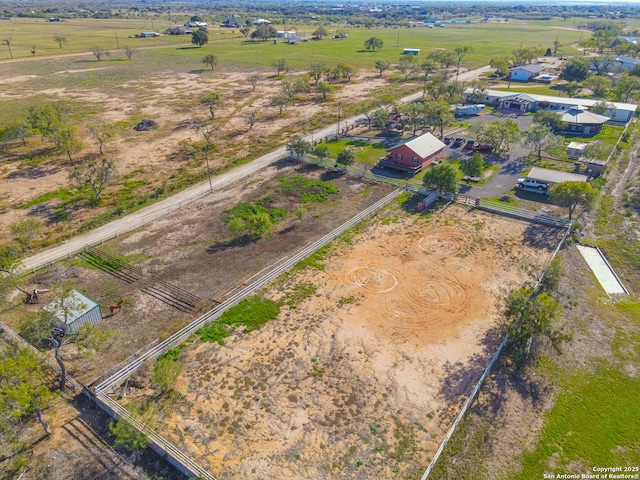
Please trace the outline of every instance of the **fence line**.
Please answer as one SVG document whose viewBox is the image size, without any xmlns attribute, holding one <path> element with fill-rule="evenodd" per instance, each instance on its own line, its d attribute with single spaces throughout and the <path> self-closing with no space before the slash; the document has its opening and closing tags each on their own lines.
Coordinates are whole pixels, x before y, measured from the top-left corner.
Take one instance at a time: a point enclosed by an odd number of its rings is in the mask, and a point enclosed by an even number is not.
<svg viewBox="0 0 640 480">
<path fill-rule="evenodd" d="M 192 322 L 157 345 L 143 353 L 137 358 L 107 379 L 96 386 L 96 391 L 105 392 L 117 386 L 134 373 L 146 362 L 159 357 L 167 351 L 185 340 L 203 326 L 219 317 L 223 312 L 234 306 L 247 296 L 273 280 L 278 276 L 334 239 L 359 222 L 379 209 L 402 193 L 402 189 L 396 189 L 331 232 L 315 242 L 307 246 L 274 269 L 263 276 Z"/>
<path fill-rule="evenodd" d="M 420 480 L 426 480 L 433 469 L 440 456 L 465 415 L 473 403 L 479 391 L 509 339 L 509 335 L 506 334 L 494 354 L 491 358 L 484 371 L 456 418 L 449 430 L 445 436 L 430 463 Z M 553 253 L 541 275 L 537 281 L 534 290 L 538 289 L 551 263 L 555 258 L 563 245 L 571 229 L 571 225 L 568 225 L 564 234 Z"/>
</svg>

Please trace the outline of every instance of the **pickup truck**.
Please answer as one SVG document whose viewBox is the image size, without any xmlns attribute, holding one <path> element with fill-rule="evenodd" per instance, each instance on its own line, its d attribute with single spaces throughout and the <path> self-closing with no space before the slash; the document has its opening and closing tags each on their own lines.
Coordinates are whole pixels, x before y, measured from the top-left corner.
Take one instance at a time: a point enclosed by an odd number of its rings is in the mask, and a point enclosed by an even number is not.
<svg viewBox="0 0 640 480">
<path fill-rule="evenodd" d="M 546 193 L 549 185 L 545 182 L 541 182 L 533 179 L 525 178 L 521 178 L 517 180 L 516 188 L 519 188 L 536 190 L 540 193 Z"/>
</svg>

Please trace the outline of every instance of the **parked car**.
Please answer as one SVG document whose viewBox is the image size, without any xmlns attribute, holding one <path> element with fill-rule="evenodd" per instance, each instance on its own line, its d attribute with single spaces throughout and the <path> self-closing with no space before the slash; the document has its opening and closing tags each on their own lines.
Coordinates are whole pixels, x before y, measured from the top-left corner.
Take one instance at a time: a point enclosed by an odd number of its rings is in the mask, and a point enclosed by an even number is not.
<svg viewBox="0 0 640 480">
<path fill-rule="evenodd" d="M 473 145 L 472 149 L 475 153 L 475 151 L 482 152 L 488 152 L 493 151 L 494 147 L 492 144 L 482 143 L 478 144 Z"/>
<path fill-rule="evenodd" d="M 476 139 L 468 139 L 466 144 L 465 147 L 465 148 L 469 149 L 473 149 L 474 146 L 476 141 L 474 140 Z"/>
<path fill-rule="evenodd" d="M 459 137 L 455 137 L 454 144 L 455 145 L 461 145 L 465 142 L 466 138 L 463 136 L 457 136 Z"/>
<path fill-rule="evenodd" d="M 453 140 L 453 136 L 449 135 L 448 135 L 444 137 L 444 143 L 447 144 L 451 144 Z"/>
<path fill-rule="evenodd" d="M 536 190 L 540 193 L 546 193 L 548 186 L 547 182 L 541 182 L 534 179 L 525 178 L 521 178 L 517 180 L 516 188 L 523 188 Z"/>
</svg>

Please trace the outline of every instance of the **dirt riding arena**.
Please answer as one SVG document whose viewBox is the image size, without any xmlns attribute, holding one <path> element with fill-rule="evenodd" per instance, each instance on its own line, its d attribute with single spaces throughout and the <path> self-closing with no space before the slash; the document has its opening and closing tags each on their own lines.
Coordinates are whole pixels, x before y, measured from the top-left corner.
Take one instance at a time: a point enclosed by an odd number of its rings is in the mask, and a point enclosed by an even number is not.
<svg viewBox="0 0 640 480">
<path fill-rule="evenodd" d="M 284 307 L 278 319 L 249 334 L 237 331 L 223 345 L 195 342 L 181 353 L 184 370 L 176 387 L 186 401 L 166 413 L 157 429 L 218 478 L 338 479 L 419 478 L 497 345 L 496 299 L 502 288 L 520 284 L 548 260 L 562 233 L 556 230 L 500 217 L 452 205 L 431 215 L 406 214 L 397 204 L 381 212 L 365 229 L 333 247 L 322 270 L 309 268 L 292 274 L 264 294 L 276 300 L 297 285 L 313 283 L 317 292 L 294 309 Z M 142 388 L 123 398 L 124 402 L 153 397 L 150 389 Z"/>
</svg>

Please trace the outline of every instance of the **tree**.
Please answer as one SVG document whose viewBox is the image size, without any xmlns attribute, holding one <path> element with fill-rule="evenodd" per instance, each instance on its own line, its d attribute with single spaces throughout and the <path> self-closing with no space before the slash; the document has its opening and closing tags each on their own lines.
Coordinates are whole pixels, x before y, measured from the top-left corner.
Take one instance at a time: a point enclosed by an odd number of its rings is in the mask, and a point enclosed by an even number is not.
<svg viewBox="0 0 640 480">
<path fill-rule="evenodd" d="M 56 129 L 49 136 L 59 150 L 67 154 L 70 162 L 73 162 L 72 154 L 73 155 L 82 151 L 83 145 L 77 135 L 75 127 L 70 126 L 63 124 L 58 124 Z"/>
<path fill-rule="evenodd" d="M 379 38 L 374 36 L 375 37 L 371 37 L 364 42 L 364 46 L 369 50 L 371 50 L 375 52 L 377 48 L 379 50 L 383 48 L 383 44 L 384 44 L 383 40 Z"/>
<path fill-rule="evenodd" d="M 262 76 L 258 74 L 251 74 L 247 79 L 247 80 L 251 85 L 252 87 L 252 91 L 255 91 L 257 84 L 262 80 Z"/>
<path fill-rule="evenodd" d="M 436 71 L 436 64 L 430 59 L 426 59 L 426 60 L 422 62 L 421 67 L 424 74 L 424 82 L 426 83 L 429 76 L 432 72 Z"/>
<path fill-rule="evenodd" d="M 594 96 L 599 98 L 604 96 L 608 93 L 612 86 L 612 80 L 604 76 L 589 76 L 583 83 L 584 86 L 592 91 Z"/>
<path fill-rule="evenodd" d="M 69 175 L 70 179 L 80 186 L 89 185 L 94 193 L 91 199 L 91 204 L 95 206 L 100 204 L 100 196 L 106 184 L 116 176 L 115 161 L 104 158 L 99 161 L 86 160 L 74 166 Z"/>
<path fill-rule="evenodd" d="M 588 62 L 580 58 L 572 58 L 565 63 L 562 72 L 562 77 L 566 80 L 570 82 L 582 82 L 589 76 L 590 72 L 590 67 Z"/>
<path fill-rule="evenodd" d="M 56 43 L 58 44 L 60 49 L 62 49 L 63 45 L 67 43 L 67 41 L 66 37 L 60 36 L 54 36 L 53 38 Z"/>
<path fill-rule="evenodd" d="M 427 169 L 424 175 L 423 180 L 425 187 L 436 191 L 441 194 L 448 192 L 458 192 L 459 188 L 459 178 L 460 172 L 455 166 L 449 163 L 441 163 Z"/>
<path fill-rule="evenodd" d="M 574 82 L 571 82 L 565 85 L 564 86 L 564 90 L 568 97 L 571 98 L 575 97 L 580 91 L 582 88 L 578 83 Z"/>
<path fill-rule="evenodd" d="M 307 153 L 311 152 L 312 147 L 309 142 L 301 138 L 297 138 L 287 143 L 286 150 L 290 156 L 298 159 L 303 157 Z"/>
<path fill-rule="evenodd" d="M 324 160 L 328 159 L 330 155 L 330 151 L 328 147 L 325 145 L 319 145 L 315 147 L 313 151 L 313 155 L 317 156 L 320 160 Z"/>
<path fill-rule="evenodd" d="M 385 108 L 378 108 L 372 113 L 371 118 L 371 122 L 376 129 L 383 131 L 387 126 L 389 118 L 389 111 Z"/>
<path fill-rule="evenodd" d="M 463 46 L 459 46 L 454 48 L 454 52 L 457 58 L 456 77 L 456 81 L 457 79 L 459 74 L 459 70 L 461 62 L 466 54 L 471 52 L 472 51 L 472 47 L 467 45 Z"/>
<path fill-rule="evenodd" d="M 138 54 L 138 50 L 136 47 L 130 46 L 125 46 L 124 48 L 124 52 L 128 60 L 132 60 L 133 56 Z"/>
<path fill-rule="evenodd" d="M 397 67 L 404 79 L 406 81 L 409 77 L 417 72 L 419 67 L 413 55 L 403 55 L 400 59 L 399 63 Z"/>
<path fill-rule="evenodd" d="M 638 90 L 640 90 L 640 78 L 639 78 L 626 73 L 619 75 L 617 79 L 613 88 L 613 92 L 615 96 L 617 101 L 628 102 L 629 98 Z"/>
<path fill-rule="evenodd" d="M 225 103 L 219 94 L 215 92 L 209 92 L 200 97 L 200 104 L 208 108 L 212 119 L 216 118 L 215 117 L 215 113 L 216 109 L 220 108 L 224 108 Z"/>
<path fill-rule="evenodd" d="M 33 45 L 30 49 L 31 54 L 32 54 L 34 57 L 37 51 L 37 46 Z"/>
<path fill-rule="evenodd" d="M 2 40 L 2 44 L 7 46 L 10 54 L 10 58 L 13 59 L 12 51 L 11 46 L 12 37 L 6 37 Z"/>
<path fill-rule="evenodd" d="M 240 238 L 244 233 L 247 229 L 247 225 L 243 219 L 237 216 L 234 216 L 226 222 L 227 226 L 229 229 L 234 239 Z"/>
<path fill-rule="evenodd" d="M 598 102 L 590 107 L 589 110 L 594 113 L 601 115 L 604 115 L 612 117 L 615 115 L 616 108 L 614 104 L 607 102 L 603 100 Z"/>
<path fill-rule="evenodd" d="M 510 119 L 500 120 L 500 119 L 483 126 L 478 136 L 478 140 L 483 143 L 491 143 L 494 147 L 494 151 L 499 154 L 505 154 L 509 152 L 514 144 L 520 137 L 520 130 L 518 125 L 514 120 Z"/>
<path fill-rule="evenodd" d="M 328 35 L 328 33 L 325 27 L 324 26 L 320 26 L 316 28 L 316 29 L 312 34 L 312 36 L 319 40 Z"/>
<path fill-rule="evenodd" d="M 554 40 L 553 45 L 553 56 L 556 56 L 559 48 L 561 45 L 560 41 L 559 41 L 558 37 Z"/>
<path fill-rule="evenodd" d="M 18 119 L 11 121 L 0 130 L 0 141 L 4 142 L 19 139 L 22 141 L 23 146 L 27 145 L 26 139 L 34 135 L 34 131 L 27 119 Z"/>
<path fill-rule="evenodd" d="M 506 76 L 509 72 L 509 69 L 511 61 L 508 57 L 495 57 L 490 60 L 489 65 L 494 69 L 496 73 L 502 76 Z"/>
<path fill-rule="evenodd" d="M 87 129 L 91 135 L 95 138 L 98 143 L 100 156 L 103 154 L 103 147 L 108 143 L 113 140 L 116 134 L 115 128 L 111 125 L 109 125 L 99 121 L 95 121 L 87 124 Z"/>
<path fill-rule="evenodd" d="M 429 81 L 424 84 L 424 93 L 426 94 L 434 100 L 439 100 L 442 95 L 446 93 L 447 89 L 447 83 L 444 77 L 438 74 Z"/>
<path fill-rule="evenodd" d="M 179 376 L 183 368 L 183 364 L 175 360 L 175 358 L 171 356 L 161 356 L 154 366 L 151 378 L 151 383 L 158 388 L 161 395 L 171 390 L 172 386 Z"/>
<path fill-rule="evenodd" d="M 568 208 L 569 216 L 571 220 L 574 213 L 579 206 L 585 209 L 590 209 L 595 200 L 597 193 L 588 183 L 579 181 L 569 181 L 556 184 L 550 189 L 549 198 L 551 202 L 557 205 Z"/>
<path fill-rule="evenodd" d="M 42 413 L 52 400 L 52 395 L 49 389 L 45 384 L 46 368 L 28 349 L 20 349 L 12 342 L 4 340 L 0 344 L 0 403 L 3 407 L 0 417 L 0 433 L 3 439 L 3 446 L 7 446 L 5 441 L 22 429 L 17 425 L 20 419 L 35 414 L 47 435 L 52 433 Z"/>
<path fill-rule="evenodd" d="M 533 123 L 528 130 L 524 132 L 524 144 L 535 152 L 539 161 L 542 159 L 541 155 L 543 151 L 549 148 L 559 147 L 559 146 L 564 144 L 563 138 L 559 136 L 553 135 L 549 126 L 541 123 Z"/>
<path fill-rule="evenodd" d="M 269 213 L 265 212 L 259 212 L 250 216 L 247 221 L 247 225 L 251 232 L 255 237 L 259 237 L 264 235 L 268 236 L 271 234 L 273 223 Z"/>
<path fill-rule="evenodd" d="M 28 218 L 21 221 L 11 224 L 10 227 L 11 232 L 17 242 L 22 246 L 26 248 L 31 248 L 35 239 L 41 234 L 43 227 L 42 221 L 36 218 Z"/>
<path fill-rule="evenodd" d="M 377 59 L 375 63 L 375 68 L 379 73 L 379 77 L 382 77 L 383 72 L 389 70 L 391 67 L 391 63 L 388 61 L 380 59 Z"/>
<path fill-rule="evenodd" d="M 202 63 L 209 66 L 213 72 L 218 63 L 218 59 L 215 55 L 209 54 L 210 55 L 206 55 L 202 60 Z"/>
<path fill-rule="evenodd" d="M 110 422 L 109 427 L 110 432 L 115 438 L 114 443 L 115 441 L 116 446 L 122 447 L 130 451 L 133 451 L 143 449 L 148 445 L 148 439 L 138 430 L 123 418 L 118 419 L 120 420 Z"/>
<path fill-rule="evenodd" d="M 318 85 L 318 89 L 321 94 L 323 99 L 326 99 L 328 95 L 334 92 L 335 91 L 335 87 L 326 82 L 320 82 Z"/>
<path fill-rule="evenodd" d="M 508 293 L 503 300 L 503 305 L 502 313 L 505 331 L 508 335 L 508 341 L 505 347 L 506 356 L 512 363 L 516 370 L 520 370 L 530 361 L 532 347 L 534 340 L 545 338 L 549 340 L 554 348 L 559 351 L 561 342 L 567 339 L 555 326 L 561 315 L 562 307 L 558 301 L 548 292 L 534 293 L 530 287 L 523 287 Z"/>
<path fill-rule="evenodd" d="M 351 149 L 347 147 L 339 152 L 336 159 L 337 163 L 345 166 L 349 166 L 355 164 L 355 155 Z"/>
<path fill-rule="evenodd" d="M 440 100 L 436 100 L 434 101 L 429 101 L 425 103 L 425 113 L 428 120 L 427 121 L 438 128 L 440 132 L 440 138 L 444 138 L 444 128 L 452 123 L 454 119 L 454 115 L 452 114 L 448 103 Z"/>
<path fill-rule="evenodd" d="M 97 59 L 99 61 L 101 61 L 103 57 L 109 56 L 109 52 L 105 49 L 101 47 L 97 46 L 93 46 L 90 50 Z"/>
<path fill-rule="evenodd" d="M 336 66 L 336 68 L 339 77 L 348 81 L 351 81 L 351 76 L 352 76 L 354 72 L 354 68 L 353 67 L 349 65 L 344 63 L 341 63 Z"/>
<path fill-rule="evenodd" d="M 556 131 L 563 130 L 565 127 L 562 117 L 559 113 L 551 111 L 545 110 L 539 110 L 534 113 L 534 123 L 543 124 L 547 125 L 552 131 Z"/>
<path fill-rule="evenodd" d="M 244 26 L 239 29 L 240 33 L 242 34 L 244 38 L 247 38 L 249 35 L 251 31 L 251 28 L 248 26 Z"/>
<path fill-rule="evenodd" d="M 259 111 L 254 109 L 249 111 L 246 115 L 246 121 L 249 126 L 249 130 L 251 130 L 255 123 L 257 123 L 261 117 L 261 115 Z"/>
<path fill-rule="evenodd" d="M 315 85 L 317 85 L 325 71 L 327 67 L 322 63 L 312 63 L 308 72 L 309 77 L 314 81 Z"/>
<path fill-rule="evenodd" d="M 192 39 L 191 44 L 201 47 L 209 43 L 209 38 L 207 29 L 200 28 L 192 33 Z"/>
<path fill-rule="evenodd" d="M 281 116 L 285 108 L 290 102 L 290 98 L 287 94 L 283 93 L 280 93 L 272 98 L 271 101 L 271 105 L 276 106 L 279 108 L 279 113 Z"/>
<path fill-rule="evenodd" d="M 32 130 L 45 137 L 51 138 L 60 127 L 68 114 L 66 105 L 60 102 L 31 106 L 29 110 L 27 121 Z"/>
<path fill-rule="evenodd" d="M 425 104 L 422 102 L 412 102 L 403 106 L 401 110 L 403 114 L 409 118 L 412 125 L 412 132 L 414 136 L 416 133 L 417 129 L 424 120 L 425 114 Z"/>
<path fill-rule="evenodd" d="M 479 152 L 475 152 L 474 154 L 465 161 L 461 162 L 460 169 L 465 176 L 470 177 L 480 177 L 486 168 L 486 164 L 482 156 Z"/>
<path fill-rule="evenodd" d="M 261 41 L 265 41 L 270 38 L 274 38 L 278 35 L 276 29 L 272 26 L 266 23 L 260 23 L 256 28 L 256 29 L 251 35 L 251 39 L 258 38 L 263 40 Z"/>
<path fill-rule="evenodd" d="M 271 66 L 275 68 L 277 72 L 277 76 L 280 76 L 281 73 L 288 70 L 288 66 L 287 62 L 285 58 L 281 58 L 277 59 L 274 59 Z"/>
</svg>

